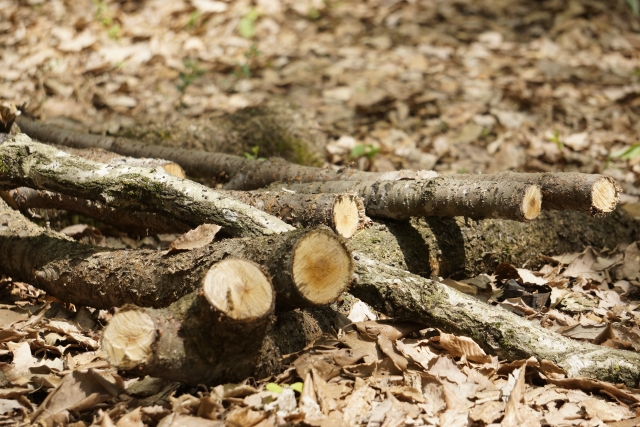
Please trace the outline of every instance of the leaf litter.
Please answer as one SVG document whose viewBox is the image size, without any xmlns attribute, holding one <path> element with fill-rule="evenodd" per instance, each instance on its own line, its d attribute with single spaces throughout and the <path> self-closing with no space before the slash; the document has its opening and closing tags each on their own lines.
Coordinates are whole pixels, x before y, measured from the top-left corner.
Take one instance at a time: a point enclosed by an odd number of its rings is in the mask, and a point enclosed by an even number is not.
<svg viewBox="0 0 640 427">
<path fill-rule="evenodd" d="M 640 153 L 638 145 L 640 23 L 621 1 L 615 4 L 592 0 L 534 3 L 459 0 L 454 2 L 345 1 L 337 2 L 271 0 L 245 1 L 33 1 L 24 3 L 2 0 L 0 10 L 0 98 L 22 104 L 48 122 L 98 133 L 124 133 L 137 123 L 171 121 L 218 115 L 257 105 L 274 96 L 288 98 L 312 112 L 329 138 L 327 160 L 334 165 L 350 164 L 364 170 L 434 169 L 441 173 L 524 171 L 575 171 L 607 174 L 622 184 L 624 209 L 640 218 Z M 335 336 L 323 337 L 303 351 L 284 357 L 290 368 L 277 378 L 212 387 L 190 387 L 154 378 L 126 378 L 107 365 L 99 346 L 100 333 L 112 313 L 61 303 L 29 285 L 0 278 L 0 424 L 27 425 L 37 419 L 47 425 L 160 426 L 390 425 L 546 425 L 623 426 L 638 425 L 639 390 L 583 378 L 569 378 L 550 361 L 523 360 L 507 363 L 485 353 L 473 340 L 417 325 L 392 323 L 358 301 L 336 327 Z M 552 331 L 600 345 L 639 351 L 640 259 L 638 242 L 612 249 L 588 248 L 581 253 L 548 257 L 536 272 L 521 266 L 501 265 L 493 274 L 443 283 L 519 314 Z M 65 232 L 81 241 L 116 247 L 166 249 L 178 235 L 148 236 L 140 240 L 80 223 Z M 183 250 L 199 245 L 199 238 L 188 238 Z M 216 233 L 206 231 L 201 238 L 208 241 Z"/>
</svg>

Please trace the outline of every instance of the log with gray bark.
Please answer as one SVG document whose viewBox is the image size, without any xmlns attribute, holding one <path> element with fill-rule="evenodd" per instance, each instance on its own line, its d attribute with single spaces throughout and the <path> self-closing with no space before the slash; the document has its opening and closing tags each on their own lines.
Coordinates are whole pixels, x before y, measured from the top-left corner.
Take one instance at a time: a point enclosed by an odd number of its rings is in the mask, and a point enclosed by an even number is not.
<svg viewBox="0 0 640 427">
<path fill-rule="evenodd" d="M 99 308 L 119 307 L 127 303 L 143 306 L 164 307 L 197 288 L 208 271 L 215 262 L 233 256 L 250 260 L 262 265 L 271 276 L 278 296 L 278 307 L 286 309 L 327 304 L 335 300 L 349 285 L 353 266 L 349 253 L 339 237 L 326 230 L 298 230 L 288 233 L 257 238 L 227 239 L 185 251 L 127 250 L 115 250 L 79 243 L 59 233 L 36 226 L 0 199 L 0 273 L 36 286 L 62 301 Z"/>
<path fill-rule="evenodd" d="M 6 190 L 22 186 L 58 192 L 72 196 L 99 201 L 108 206 L 122 209 L 160 212 L 193 226 L 205 223 L 214 223 L 222 226 L 224 231 L 233 236 L 256 236 L 276 234 L 292 230 L 291 226 L 274 217 L 209 188 L 186 179 L 181 179 L 169 174 L 160 168 L 147 168 L 124 165 L 113 166 L 95 162 L 71 155 L 47 145 L 35 142 L 23 134 L 19 134 L 0 144 L 0 189 Z"/>
<path fill-rule="evenodd" d="M 377 310 L 393 318 L 420 322 L 430 327 L 440 328 L 448 332 L 469 336 L 488 352 L 510 361 L 534 357 L 539 360 L 550 360 L 565 370 L 569 377 L 585 376 L 617 384 L 623 383 L 630 387 L 636 387 L 640 378 L 640 353 L 579 342 L 535 325 L 529 321 L 499 307 L 491 306 L 472 297 L 463 294 L 437 281 L 430 280 L 381 263 L 360 252 L 353 252 L 356 267 L 355 280 L 350 292 Z"/>
<path fill-rule="evenodd" d="M 164 159 L 142 158 L 126 157 L 113 152 L 107 151 L 100 148 L 88 148 L 84 149 L 69 147 L 62 145 L 54 145 L 57 149 L 82 158 L 96 162 L 109 164 L 113 166 L 124 165 L 144 167 L 150 168 L 159 167 L 165 170 L 166 172 L 179 178 L 186 178 L 185 172 L 178 164 Z"/>
<path fill-rule="evenodd" d="M 536 218 L 540 212 L 541 200 L 541 192 L 538 185 L 505 181 L 499 182 L 450 179 L 442 177 L 425 180 L 407 180 L 378 182 L 372 181 L 340 181 L 288 184 L 287 189 L 306 194 L 340 193 L 350 191 L 356 192 L 363 200 L 367 215 L 378 218 L 405 219 L 415 216 L 464 216 L 474 218 L 501 218 L 522 221 L 528 221 Z"/>
<path fill-rule="evenodd" d="M 345 167 L 336 170 L 296 165 L 280 159 L 255 160 L 233 155 L 196 150 L 147 144 L 127 138 L 103 136 L 79 133 L 19 116 L 17 122 L 22 130 L 37 140 L 81 148 L 98 147 L 127 156 L 157 158 L 170 160 L 182 166 L 189 175 L 211 179 L 224 183 L 226 189 L 237 190 L 251 190 L 265 187 L 275 182 L 300 183 L 335 181 L 384 181 L 414 179 L 429 179 L 438 175 L 432 171 L 363 172 Z M 447 176 L 446 179 L 471 179 L 498 182 L 504 181 L 507 176 L 509 180 L 537 185 L 542 188 L 543 200 L 542 209 L 579 210 L 599 214 L 612 211 L 618 203 L 619 188 L 611 179 L 601 175 L 569 173 L 527 174 L 513 173 L 509 175 L 469 175 L 459 177 L 455 175 Z"/>
<path fill-rule="evenodd" d="M 475 181 L 484 180 L 495 182 L 502 181 L 520 182 L 539 185 L 542 190 L 542 210 L 568 210 L 587 211 L 596 216 L 601 216 L 614 210 L 619 201 L 620 188 L 612 178 L 595 174 L 586 174 L 574 172 L 558 173 L 528 173 L 505 172 L 496 174 L 451 175 L 456 179 L 471 179 Z"/>
</svg>

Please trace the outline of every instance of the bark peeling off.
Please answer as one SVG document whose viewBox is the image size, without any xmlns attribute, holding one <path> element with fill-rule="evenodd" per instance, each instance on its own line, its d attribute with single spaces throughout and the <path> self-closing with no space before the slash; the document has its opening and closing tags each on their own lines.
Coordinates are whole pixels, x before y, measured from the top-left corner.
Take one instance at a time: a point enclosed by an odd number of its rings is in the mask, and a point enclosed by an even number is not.
<svg viewBox="0 0 640 427">
<path fill-rule="evenodd" d="M 289 231 L 294 228 L 270 215 L 226 196 L 222 193 L 188 180 L 175 177 L 158 168 L 153 169 L 123 165 L 115 166 L 97 163 L 73 156 L 46 145 L 34 142 L 24 134 L 20 134 L 0 145 L 0 186 L 5 188 L 25 186 L 59 192 L 72 196 L 101 201 L 111 207 L 161 212 L 194 226 L 204 223 L 214 223 L 222 226 L 226 232 L 234 236 L 259 236 Z"/>
<path fill-rule="evenodd" d="M 369 258 L 365 254 L 354 252 L 356 262 L 355 281 L 350 292 L 386 315 L 399 319 L 417 321 L 429 326 L 441 328 L 447 332 L 469 336 L 477 342 L 487 351 L 510 361 L 535 357 L 539 360 L 545 359 L 553 361 L 565 370 L 569 376 L 587 376 L 614 383 L 623 383 L 634 388 L 640 379 L 640 354 L 633 352 L 580 343 L 534 325 L 529 321 L 498 307 L 491 306 L 459 292 L 439 282 L 426 279 L 380 263 Z"/>
</svg>

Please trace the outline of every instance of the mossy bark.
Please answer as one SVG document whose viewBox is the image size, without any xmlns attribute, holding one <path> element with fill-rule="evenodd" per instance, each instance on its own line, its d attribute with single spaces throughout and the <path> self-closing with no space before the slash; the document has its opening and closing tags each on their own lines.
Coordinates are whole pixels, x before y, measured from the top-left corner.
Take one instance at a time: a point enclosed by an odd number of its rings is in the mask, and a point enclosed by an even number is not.
<svg viewBox="0 0 640 427">
<path fill-rule="evenodd" d="M 368 258 L 366 254 L 354 252 L 355 266 L 355 280 L 350 292 L 374 308 L 395 319 L 420 322 L 429 327 L 440 328 L 448 332 L 469 336 L 488 352 L 510 361 L 534 357 L 539 360 L 548 359 L 564 369 L 570 377 L 584 376 L 614 383 L 623 383 L 631 387 L 636 387 L 640 378 L 640 353 L 581 343 L 534 325 L 529 321 L 499 307 L 492 306 L 457 291 L 437 281 L 426 279 Z"/>
<path fill-rule="evenodd" d="M 244 156 L 245 152 L 253 156 L 257 146 L 257 157 L 280 157 L 297 164 L 312 166 L 322 165 L 326 138 L 319 125 L 310 113 L 284 100 L 273 99 L 262 105 L 240 109 L 233 113 L 225 114 L 221 116 L 205 115 L 195 119 L 183 118 L 167 123 L 155 123 L 124 129 L 119 136 L 138 140 L 148 144 L 186 148 Z"/>
<path fill-rule="evenodd" d="M 145 355 L 149 358 L 142 363 L 131 363 L 126 361 L 129 366 L 120 368 L 140 376 L 146 375 L 193 384 L 213 384 L 232 381 L 240 381 L 248 377 L 259 379 L 279 374 L 283 367 L 282 356 L 301 350 L 325 333 L 331 333 L 331 325 L 336 313 L 327 307 L 305 310 L 297 310 L 279 314 L 273 325 L 268 329 L 272 319 L 266 316 L 253 323 L 236 325 L 220 322 L 219 315 L 207 305 L 203 296 L 193 292 L 165 309 L 153 309 L 128 306 L 118 312 L 134 311 L 146 318 L 155 339 Z M 103 349 L 105 336 L 106 331 L 103 335 Z"/>
<path fill-rule="evenodd" d="M 347 244 L 351 250 L 363 252 L 384 263 L 426 277 L 438 276 L 464 278 L 492 271 L 500 262 L 509 262 L 519 266 L 526 265 L 531 268 L 540 264 L 540 255 L 551 255 L 582 250 L 588 245 L 613 248 L 622 243 L 630 243 L 640 238 L 639 223 L 620 209 L 604 218 L 594 218 L 584 212 L 544 212 L 534 221 L 524 223 L 514 221 L 489 219 L 477 221 L 469 221 L 459 217 L 451 218 L 432 217 L 428 218 L 413 218 L 407 221 L 376 221 L 372 227 L 357 232 Z"/>
</svg>

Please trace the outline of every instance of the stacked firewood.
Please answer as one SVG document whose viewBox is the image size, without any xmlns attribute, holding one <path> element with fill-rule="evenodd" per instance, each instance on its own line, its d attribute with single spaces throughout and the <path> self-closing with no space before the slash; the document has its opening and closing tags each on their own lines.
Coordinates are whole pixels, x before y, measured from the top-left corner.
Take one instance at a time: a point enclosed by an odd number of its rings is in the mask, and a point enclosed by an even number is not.
<svg viewBox="0 0 640 427">
<path fill-rule="evenodd" d="M 262 160 L 230 155 L 148 145 L 122 138 L 80 134 L 23 118 L 18 120 L 22 131 L 3 137 L 0 154 L 0 273 L 31 284 L 64 301 L 100 308 L 121 307 L 104 331 L 102 344 L 112 364 L 122 369 L 192 383 L 211 383 L 277 373 L 281 366 L 278 349 L 282 338 L 271 332 L 275 312 L 324 306 L 335 301 L 348 290 L 385 314 L 476 336 L 491 352 L 509 359 L 531 356 L 553 359 L 575 376 L 588 372 L 571 366 L 570 353 L 578 351 L 596 360 L 624 360 L 629 379 L 640 379 L 640 358 L 627 352 L 575 343 L 545 331 L 506 312 L 486 314 L 490 307 L 425 277 L 485 271 L 499 261 L 506 244 L 510 245 L 509 261 L 523 262 L 540 252 L 557 252 L 585 244 L 608 245 L 617 240 L 637 237 L 637 227 L 622 217 L 595 218 L 615 210 L 619 189 L 613 180 L 605 176 L 567 173 L 438 176 L 431 171 L 380 173 L 298 166 L 280 159 Z M 202 231 L 188 244 L 164 251 L 108 249 L 79 243 L 31 222 L 18 212 L 34 208 L 51 208 L 75 211 L 136 233 L 183 232 L 210 223 L 222 227 L 218 236 Z M 576 227 L 580 242 L 549 232 L 554 229 Z M 606 232 L 589 234 L 586 230 L 613 221 L 619 225 Z M 515 327 L 526 339 L 509 341 L 503 348 L 499 336 L 512 336 Z M 550 214 L 539 216 L 541 210 L 581 211 L 572 217 Z M 185 174 L 218 183 L 216 189 L 186 179 Z M 493 218 L 479 225 L 445 217 Z M 587 373 L 591 376 L 605 375 L 605 365 Z M 500 237 L 487 238 L 487 226 Z"/>
</svg>

